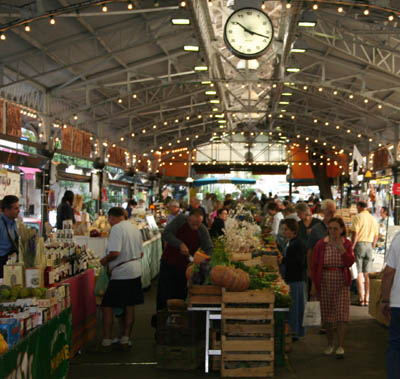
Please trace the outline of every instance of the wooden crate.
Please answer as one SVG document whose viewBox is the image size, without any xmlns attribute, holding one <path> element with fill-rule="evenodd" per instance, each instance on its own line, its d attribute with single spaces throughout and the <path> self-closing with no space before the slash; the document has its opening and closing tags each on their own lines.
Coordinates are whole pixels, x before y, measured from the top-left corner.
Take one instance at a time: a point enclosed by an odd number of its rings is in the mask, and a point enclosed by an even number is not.
<svg viewBox="0 0 400 379">
<path fill-rule="evenodd" d="M 231 261 L 244 261 L 251 260 L 252 258 L 252 253 L 232 253 L 231 256 Z"/>
<path fill-rule="evenodd" d="M 221 348 L 221 337 L 220 330 L 212 329 L 210 331 L 210 349 L 215 350 L 220 350 Z M 221 356 L 212 355 L 211 357 L 210 355 L 210 367 L 212 371 L 220 371 L 221 369 Z"/>
<path fill-rule="evenodd" d="M 273 376 L 274 369 L 274 293 L 269 290 L 252 290 L 241 292 L 229 292 L 223 289 L 222 296 L 222 309 L 221 314 L 222 320 L 221 343 L 222 352 L 221 373 L 221 377 L 266 377 Z"/>
<path fill-rule="evenodd" d="M 217 306 L 221 306 L 222 295 L 222 291 L 221 287 L 217 286 L 209 285 L 193 285 L 189 287 L 189 307 L 199 307 L 204 306 L 209 307 L 213 305 Z"/>
</svg>

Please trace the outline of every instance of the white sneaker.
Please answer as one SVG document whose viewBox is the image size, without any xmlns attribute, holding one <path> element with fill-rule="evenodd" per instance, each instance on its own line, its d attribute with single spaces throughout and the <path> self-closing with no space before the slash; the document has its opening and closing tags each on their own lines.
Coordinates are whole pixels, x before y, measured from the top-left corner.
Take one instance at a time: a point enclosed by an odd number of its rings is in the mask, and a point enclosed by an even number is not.
<svg viewBox="0 0 400 379">
<path fill-rule="evenodd" d="M 112 344 L 118 344 L 120 341 L 121 340 L 117 337 L 116 337 L 112 339 Z"/>
<path fill-rule="evenodd" d="M 343 347 L 338 347 L 336 350 L 336 358 L 339 359 L 343 359 L 344 357 L 344 351 Z"/>
<path fill-rule="evenodd" d="M 328 346 L 324 351 L 324 355 L 331 355 L 334 351 L 334 347 L 332 346 Z"/>
</svg>

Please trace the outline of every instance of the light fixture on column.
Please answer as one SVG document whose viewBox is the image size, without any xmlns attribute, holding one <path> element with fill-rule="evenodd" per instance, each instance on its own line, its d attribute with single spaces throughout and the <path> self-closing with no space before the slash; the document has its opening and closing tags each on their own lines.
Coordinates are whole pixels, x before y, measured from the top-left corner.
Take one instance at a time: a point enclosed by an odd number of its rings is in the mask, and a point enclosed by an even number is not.
<svg viewBox="0 0 400 379">
<path fill-rule="evenodd" d="M 303 27 L 315 27 L 317 24 L 317 20 L 315 12 L 308 11 L 304 11 L 299 21 L 298 22 L 298 26 Z"/>
</svg>

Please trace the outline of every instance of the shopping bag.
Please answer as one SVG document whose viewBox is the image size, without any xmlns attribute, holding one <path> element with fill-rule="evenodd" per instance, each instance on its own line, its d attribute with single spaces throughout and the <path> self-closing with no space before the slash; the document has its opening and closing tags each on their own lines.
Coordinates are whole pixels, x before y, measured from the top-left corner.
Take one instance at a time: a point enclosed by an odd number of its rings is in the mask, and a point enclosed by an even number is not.
<svg viewBox="0 0 400 379">
<path fill-rule="evenodd" d="M 355 263 L 350 267 L 350 271 L 352 280 L 353 280 L 357 279 L 358 275 L 358 272 L 356 263 Z"/>
<path fill-rule="evenodd" d="M 321 321 L 320 302 L 318 301 L 311 301 L 306 303 L 306 305 L 303 320 L 303 327 L 319 326 L 321 325 Z"/>
<path fill-rule="evenodd" d="M 109 273 L 108 275 L 107 267 L 102 267 L 100 270 L 99 275 L 97 278 L 95 286 L 95 295 L 98 296 L 103 296 L 108 286 L 109 280 Z"/>
</svg>

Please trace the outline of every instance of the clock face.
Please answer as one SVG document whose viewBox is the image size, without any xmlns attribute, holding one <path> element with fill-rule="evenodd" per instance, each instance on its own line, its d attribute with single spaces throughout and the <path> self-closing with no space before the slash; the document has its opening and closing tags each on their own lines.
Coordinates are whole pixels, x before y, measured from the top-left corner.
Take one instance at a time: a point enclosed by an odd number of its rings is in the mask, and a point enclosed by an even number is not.
<svg viewBox="0 0 400 379">
<path fill-rule="evenodd" d="M 258 57 L 265 53 L 271 42 L 273 37 L 273 25 L 269 17 L 261 10 L 253 8 L 243 8 L 232 13 L 225 24 L 224 35 L 224 39 L 227 46 L 235 55 L 243 59 L 253 59 Z"/>
</svg>

